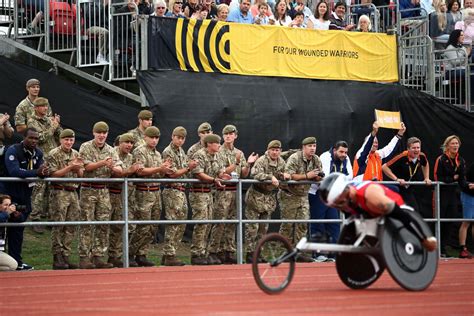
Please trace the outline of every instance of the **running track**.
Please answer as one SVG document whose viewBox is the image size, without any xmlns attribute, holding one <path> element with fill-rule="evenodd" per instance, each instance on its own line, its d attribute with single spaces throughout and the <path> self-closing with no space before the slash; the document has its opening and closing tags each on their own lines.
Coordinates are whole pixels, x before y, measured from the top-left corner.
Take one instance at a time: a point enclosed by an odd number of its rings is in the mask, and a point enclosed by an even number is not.
<svg viewBox="0 0 474 316">
<path fill-rule="evenodd" d="M 370 289 L 357 291 L 346 288 L 339 280 L 333 263 L 297 264 L 295 278 L 287 290 L 279 295 L 269 296 L 260 291 L 253 280 L 250 265 L 216 266 L 198 267 L 194 266 L 97 270 L 10 272 L 0 274 L 0 315 L 174 315 L 178 314 L 223 315 L 321 314 L 328 315 L 474 315 L 474 260 L 440 261 L 438 273 L 432 285 L 424 292 L 408 292 L 399 287 L 386 272 Z"/>
</svg>

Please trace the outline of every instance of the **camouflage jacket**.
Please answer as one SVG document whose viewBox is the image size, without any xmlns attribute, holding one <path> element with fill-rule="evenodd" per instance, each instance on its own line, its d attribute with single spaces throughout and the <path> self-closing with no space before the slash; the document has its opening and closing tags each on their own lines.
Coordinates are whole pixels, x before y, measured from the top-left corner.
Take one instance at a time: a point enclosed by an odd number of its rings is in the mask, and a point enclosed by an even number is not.
<svg viewBox="0 0 474 316">
<path fill-rule="evenodd" d="M 274 175 L 278 180 L 283 180 L 283 173 L 285 169 L 285 162 L 280 156 L 277 161 L 272 160 L 266 153 L 265 155 L 258 158 L 255 163 L 251 170 L 251 176 L 256 180 L 262 181 L 267 180 L 271 180 Z M 254 188 L 257 188 L 257 191 L 271 192 L 273 190 L 278 188 L 272 184 L 268 183 L 263 183 L 261 184 L 253 184 Z"/>
<path fill-rule="evenodd" d="M 50 151 L 48 156 L 45 159 L 51 174 L 68 166 L 70 162 L 79 156 L 79 152 L 73 149 L 69 152 L 64 151 L 60 145 Z M 78 182 L 72 183 L 66 183 L 58 182 L 57 185 L 69 186 L 77 188 L 80 184 Z M 74 172 L 70 171 L 63 176 L 65 178 L 78 178 L 78 175 Z"/>
<path fill-rule="evenodd" d="M 61 126 L 54 127 L 52 121 L 51 117 L 39 117 L 35 114 L 29 119 L 27 124 L 28 128 L 34 128 L 38 131 L 39 135 L 38 147 L 42 150 L 45 156 L 46 157 L 52 149 L 59 145 L 59 136 L 62 130 Z"/>
<path fill-rule="evenodd" d="M 304 174 L 314 170 L 318 169 L 322 170 L 322 164 L 318 156 L 314 155 L 309 160 L 304 156 L 302 151 L 300 150 L 289 157 L 286 163 L 285 172 L 291 175 L 294 174 Z M 292 185 L 287 185 L 286 189 L 293 194 L 299 196 L 305 196 L 309 193 L 310 184 L 290 184 Z"/>
<path fill-rule="evenodd" d="M 98 147 L 93 139 L 82 144 L 79 151 L 80 156 L 84 161 L 84 165 L 86 166 L 91 163 L 94 163 L 111 156 L 115 166 L 122 166 L 122 163 L 119 158 L 117 153 L 112 146 L 106 144 L 101 148 Z M 112 170 L 107 167 L 108 166 L 104 166 L 91 171 L 84 171 L 84 178 L 110 178 L 112 175 Z"/>
<path fill-rule="evenodd" d="M 236 164 L 236 154 L 240 152 L 241 153 L 240 164 L 236 166 L 236 168 L 234 172 L 236 172 L 239 178 L 241 177 L 242 168 L 246 167 L 248 166 L 244 153 L 238 149 L 234 147 L 230 149 L 222 145 L 217 155 L 217 158 L 221 166 L 225 168 L 233 164 Z"/>
<path fill-rule="evenodd" d="M 198 163 L 197 167 L 192 170 L 191 172 L 194 177 L 197 178 L 196 174 L 200 173 L 204 173 L 213 178 L 217 177 L 224 170 L 224 166 L 220 165 L 218 158 L 218 154 L 211 155 L 205 148 L 199 150 L 193 155 L 193 159 L 197 161 Z M 206 184 L 200 184 L 196 186 L 210 187 L 213 184 L 204 183 Z"/>
<path fill-rule="evenodd" d="M 14 122 L 15 126 L 22 125 L 26 125 L 28 124 L 28 120 L 35 114 L 34 108 L 34 104 L 32 103 L 28 97 L 25 98 L 25 99 L 20 102 L 16 108 L 14 119 Z M 50 105 L 48 108 L 47 116 L 50 117 L 52 116 L 52 111 Z"/>
</svg>

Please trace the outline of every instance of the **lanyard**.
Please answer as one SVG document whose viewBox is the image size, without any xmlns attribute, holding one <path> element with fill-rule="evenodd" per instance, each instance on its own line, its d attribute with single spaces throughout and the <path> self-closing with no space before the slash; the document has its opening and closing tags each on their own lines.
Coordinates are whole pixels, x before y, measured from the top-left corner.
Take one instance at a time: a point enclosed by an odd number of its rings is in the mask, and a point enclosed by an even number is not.
<svg viewBox="0 0 474 316">
<path fill-rule="evenodd" d="M 410 177 L 408 181 L 411 181 L 412 177 L 415 175 L 420 164 L 420 163 L 419 159 L 417 162 L 414 170 L 412 170 L 411 166 L 411 164 L 410 160 L 409 163 L 408 168 L 409 166 L 409 171 Z"/>
</svg>

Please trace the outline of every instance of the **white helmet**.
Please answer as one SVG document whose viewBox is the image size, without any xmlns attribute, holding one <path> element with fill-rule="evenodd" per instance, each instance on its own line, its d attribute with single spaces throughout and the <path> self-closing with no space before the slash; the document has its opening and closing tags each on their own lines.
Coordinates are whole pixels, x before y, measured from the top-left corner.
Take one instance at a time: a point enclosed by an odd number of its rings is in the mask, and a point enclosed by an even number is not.
<svg viewBox="0 0 474 316">
<path fill-rule="evenodd" d="M 318 189 L 321 200 L 328 206 L 333 207 L 334 203 L 345 190 L 349 182 L 344 174 L 336 172 L 337 173 L 332 173 L 324 178 L 320 185 Z"/>
</svg>

